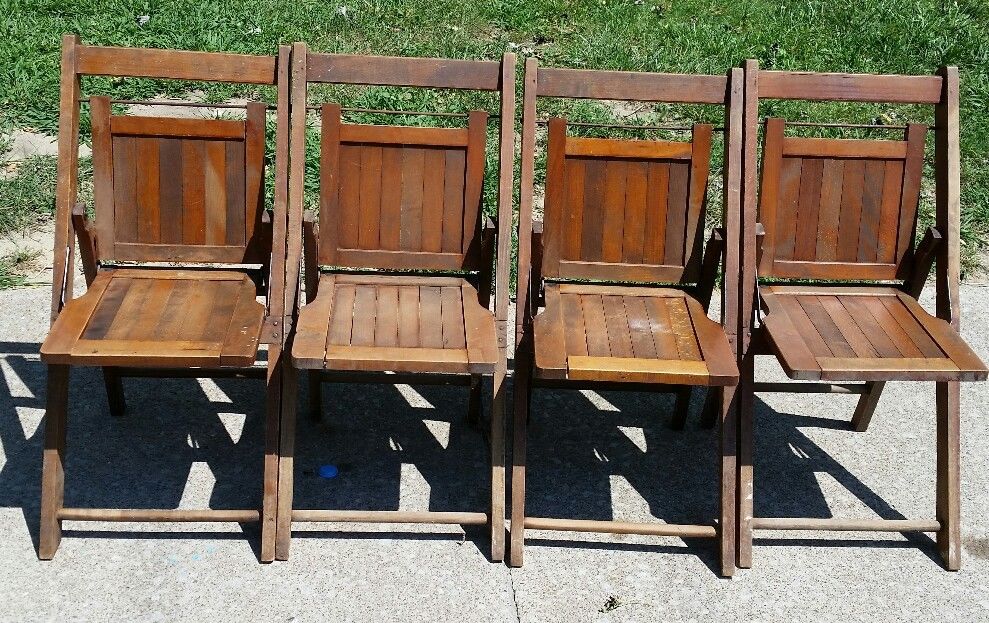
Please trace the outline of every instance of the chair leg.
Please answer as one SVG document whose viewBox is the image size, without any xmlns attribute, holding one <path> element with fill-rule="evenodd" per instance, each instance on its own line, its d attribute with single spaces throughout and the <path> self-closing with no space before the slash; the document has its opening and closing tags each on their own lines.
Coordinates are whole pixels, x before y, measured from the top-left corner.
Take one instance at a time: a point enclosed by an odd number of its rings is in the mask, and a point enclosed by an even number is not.
<svg viewBox="0 0 989 623">
<path fill-rule="evenodd" d="M 960 570 L 961 558 L 960 498 L 960 385 L 957 381 L 936 383 L 937 425 L 937 482 L 936 505 L 937 518 L 941 525 L 936 537 L 938 548 L 946 569 L 950 571 Z"/>
<path fill-rule="evenodd" d="M 690 403 L 693 389 L 692 386 L 682 386 L 677 389 L 673 416 L 670 422 L 670 427 L 675 430 L 682 430 L 684 427 L 689 414 Z"/>
<path fill-rule="evenodd" d="M 737 521 L 736 520 L 737 464 L 736 460 L 737 446 L 737 429 L 736 425 L 737 403 L 737 386 L 710 389 L 709 396 L 714 396 L 713 402 L 717 405 L 720 424 L 720 450 L 721 460 L 719 534 L 721 574 L 724 578 L 733 576 L 735 569 Z"/>
<path fill-rule="evenodd" d="M 720 416 L 718 392 L 713 388 L 708 388 L 702 412 L 700 423 L 701 428 L 706 429 L 712 429 L 717 423 Z"/>
<path fill-rule="evenodd" d="M 322 420 L 322 378 L 320 370 L 311 370 L 307 372 L 308 388 L 308 403 L 310 416 L 311 420 L 317 422 Z"/>
<path fill-rule="evenodd" d="M 738 550 L 737 567 L 749 569 L 752 565 L 752 543 L 753 539 L 752 522 L 754 512 L 753 495 L 753 430 L 754 396 L 753 386 L 754 378 L 754 355 L 748 355 L 743 359 L 740 374 L 740 383 L 738 387 L 738 452 L 737 456 L 738 466 L 738 513 L 737 517 L 738 529 Z"/>
<path fill-rule="evenodd" d="M 109 407 L 110 414 L 115 417 L 123 416 L 126 410 L 126 402 L 121 377 L 116 369 L 109 367 L 103 367 L 102 369 Z"/>
<path fill-rule="evenodd" d="M 467 423 L 475 427 L 480 423 L 483 409 L 482 402 L 482 379 L 481 375 L 471 375 L 469 399 L 467 417 Z"/>
<path fill-rule="evenodd" d="M 512 454 L 513 458 L 511 497 L 511 519 L 509 565 L 513 567 L 519 567 L 523 565 L 524 549 L 525 486 L 527 430 L 531 392 L 531 372 L 530 355 L 521 348 L 516 352 L 516 365 L 513 401 L 514 405 Z"/>
<path fill-rule="evenodd" d="M 491 562 L 503 562 L 505 554 L 505 498 L 506 494 L 505 453 L 505 406 L 506 354 L 502 349 L 499 362 L 494 373 L 490 423 L 491 481 L 491 506 L 490 510 L 491 548 Z M 473 401 L 475 390 L 472 381 L 471 393 Z M 477 388 L 478 401 L 480 398 L 480 382 Z"/>
<path fill-rule="evenodd" d="M 283 366 L 282 409 L 280 420 L 280 438 L 278 468 L 278 491 L 275 556 L 276 560 L 288 560 L 291 540 L 292 518 L 294 490 L 294 450 L 296 431 L 296 406 L 295 402 L 297 391 L 296 369 L 290 365 Z"/>
<path fill-rule="evenodd" d="M 275 558 L 278 496 L 279 448 L 279 436 L 283 378 L 282 374 L 283 358 L 279 344 L 272 344 L 268 354 L 269 358 L 266 382 L 266 416 L 264 438 L 265 453 L 264 458 L 261 539 L 261 551 L 260 560 L 265 563 L 272 562 Z"/>
<path fill-rule="evenodd" d="M 877 381 L 866 383 L 867 391 L 860 397 L 851 421 L 852 429 L 858 432 L 864 432 L 867 430 L 885 385 L 885 382 Z"/>
<path fill-rule="evenodd" d="M 59 546 L 61 537 L 61 521 L 57 515 L 63 506 L 64 496 L 64 465 L 66 446 L 66 431 L 68 399 L 69 369 L 68 365 L 48 365 L 45 428 L 41 496 L 40 539 L 38 555 L 41 560 L 52 560 Z"/>
</svg>

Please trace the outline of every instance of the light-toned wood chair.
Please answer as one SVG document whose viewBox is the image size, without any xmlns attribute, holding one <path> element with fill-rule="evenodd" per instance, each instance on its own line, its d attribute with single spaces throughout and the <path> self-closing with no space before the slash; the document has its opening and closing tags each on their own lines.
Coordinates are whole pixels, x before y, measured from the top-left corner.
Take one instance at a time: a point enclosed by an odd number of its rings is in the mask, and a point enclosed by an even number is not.
<svg viewBox="0 0 989 623">
<path fill-rule="evenodd" d="M 51 330 L 41 348 L 41 360 L 49 366 L 39 556 L 52 559 L 60 543 L 62 521 L 225 521 L 262 523 L 262 561 L 274 560 L 278 430 L 284 321 L 285 219 L 289 48 L 283 47 L 277 57 L 81 45 L 77 36 L 65 35 L 62 50 L 57 204 Z M 112 414 L 121 415 L 125 407 L 121 377 L 174 377 L 254 376 L 268 381 L 263 488 L 257 508 L 234 510 L 64 508 L 63 500 L 69 372 L 72 366 L 102 366 Z M 109 97 L 81 95 L 83 76 L 137 77 L 278 85 L 277 200 L 273 216 L 264 210 L 266 105 L 248 102 L 245 120 L 130 116 L 112 113 Z M 95 221 L 87 220 L 85 206 L 77 205 L 80 105 L 89 102 L 92 128 Z M 74 234 L 78 239 L 88 290 L 81 297 L 73 298 Z M 261 343 L 268 343 L 266 367 L 254 367 Z"/>
<path fill-rule="evenodd" d="M 497 94 L 500 110 L 498 225 L 483 228 L 481 205 L 489 114 L 483 111 L 452 115 L 466 119 L 466 127 L 406 127 L 343 122 L 339 104 L 322 104 L 318 222 L 306 223 L 305 275 L 307 304 L 301 309 L 292 347 L 292 364 L 308 373 L 312 413 L 319 417 L 322 382 L 439 382 L 469 385 L 474 416 L 479 407 L 482 375 L 494 378 L 490 420 L 491 502 L 488 512 L 420 512 L 357 510 L 306 510 L 293 508 L 294 412 L 283 414 L 277 558 L 287 559 L 293 521 L 320 521 L 488 524 L 491 531 L 491 559 L 501 561 L 504 548 L 504 392 L 513 177 L 515 57 L 507 53 L 500 62 L 360 56 L 312 53 L 300 42 L 293 49 L 291 218 L 302 219 L 304 183 L 303 174 L 308 86 L 315 84 L 349 84 L 485 91 Z M 493 311 L 488 310 L 494 247 L 497 247 Z"/>
<path fill-rule="evenodd" d="M 738 260 L 737 245 L 729 245 L 722 263 L 721 240 L 736 240 L 740 197 L 742 71 L 734 70 L 727 76 L 657 74 L 539 68 L 535 59 L 527 59 L 524 87 L 516 369 L 515 382 L 510 565 L 523 563 L 524 530 L 532 529 L 716 538 L 720 547 L 720 572 L 727 577 L 733 574 L 735 553 L 735 385 L 738 379 L 734 341 Z M 531 390 L 535 386 L 677 392 L 675 425 L 685 418 L 690 386 L 709 386 L 716 417 L 720 410 L 720 513 L 716 522 L 693 525 L 532 517 L 525 512 L 526 448 Z M 533 237 L 533 201 L 537 102 L 542 98 L 610 99 L 723 106 L 725 125 L 725 228 L 716 232 L 704 254 L 705 213 L 713 126 L 700 123 L 678 128 L 688 133 L 689 141 L 568 137 L 568 122 L 560 117 L 548 119 L 544 221 Z M 708 318 L 707 308 L 719 266 L 725 268 L 722 325 Z"/>
<path fill-rule="evenodd" d="M 960 561 L 959 474 L 959 381 L 986 380 L 987 368 L 959 336 L 959 258 L 960 190 L 957 68 L 948 67 L 930 76 L 823 74 L 760 70 L 754 60 L 745 64 L 745 189 L 742 245 L 743 267 L 741 305 L 743 357 L 740 418 L 739 566 L 751 567 L 753 530 L 802 530 L 934 532 L 946 569 L 958 569 Z M 811 392 L 860 394 L 850 426 L 856 431 L 866 431 L 886 381 L 936 381 L 937 441 L 937 505 L 932 520 L 757 517 L 753 505 L 753 401 L 755 392 Z M 936 223 L 915 246 L 918 210 L 928 126 L 914 123 L 899 127 L 838 124 L 790 123 L 778 118 L 759 119 L 759 104 L 764 100 L 842 101 L 928 105 L 934 108 Z M 754 380 L 754 356 L 774 355 L 791 378 L 811 383 L 759 383 Z M 881 139 L 807 137 L 808 126 L 827 131 L 842 127 L 887 135 Z M 936 262 L 937 311 L 933 317 L 916 300 Z M 761 178 L 757 205 L 757 145 L 763 124 Z M 793 125 L 803 126 L 801 137 L 785 131 Z"/>
</svg>

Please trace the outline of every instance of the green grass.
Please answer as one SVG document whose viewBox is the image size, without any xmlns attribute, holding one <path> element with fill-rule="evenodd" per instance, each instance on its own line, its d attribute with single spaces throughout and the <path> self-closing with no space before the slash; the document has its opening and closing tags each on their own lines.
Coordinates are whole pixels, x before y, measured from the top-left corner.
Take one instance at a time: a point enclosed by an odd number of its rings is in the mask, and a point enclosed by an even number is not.
<svg viewBox="0 0 989 623">
<path fill-rule="evenodd" d="M 63 2 L 59 0 L 0 0 L 4 16 L 0 35 L 0 127 L 27 127 L 53 133 L 57 125 L 58 65 L 61 33 L 73 30 L 90 44 L 145 46 L 271 54 L 278 44 L 302 40 L 322 51 L 496 59 L 506 50 L 538 56 L 545 65 L 655 71 L 722 73 L 746 58 L 757 58 L 764 68 L 887 73 L 931 73 L 941 64 L 958 64 L 962 76 L 963 244 L 966 268 L 972 268 L 989 234 L 989 5 L 982 0 L 860 0 L 856 2 L 740 0 L 496 0 L 296 1 L 258 0 L 250 3 L 177 0 L 166 3 L 129 0 Z M 422 107 L 462 110 L 485 103 L 484 98 L 430 91 L 415 95 L 393 89 L 348 89 L 321 90 L 316 97 L 337 99 L 346 105 L 400 108 Z M 761 111 L 800 120 L 901 121 L 930 121 L 929 113 L 902 106 L 884 106 L 781 103 Z M 190 85 L 154 81 L 91 79 L 83 88 L 124 98 L 182 94 Z M 546 111 L 566 112 L 574 119 L 590 120 L 614 117 L 610 108 L 583 102 L 575 106 L 551 105 Z M 253 87 L 213 86 L 204 94 L 215 101 L 238 94 L 271 98 L 270 90 Z M 689 112 L 683 107 L 657 106 L 649 117 L 654 120 L 684 118 Z M 924 193 L 923 219 L 931 218 L 930 193 Z M 22 211 L 5 198 L 0 198 L 0 209 Z M 485 193 L 490 203 L 494 187 L 490 180 Z M 142 26 L 138 16 L 150 17 Z"/>
<path fill-rule="evenodd" d="M 29 284 L 27 276 L 21 273 L 22 267 L 34 260 L 38 256 L 37 252 L 19 250 L 11 254 L 0 257 L 0 290 L 19 287 Z"/>
</svg>

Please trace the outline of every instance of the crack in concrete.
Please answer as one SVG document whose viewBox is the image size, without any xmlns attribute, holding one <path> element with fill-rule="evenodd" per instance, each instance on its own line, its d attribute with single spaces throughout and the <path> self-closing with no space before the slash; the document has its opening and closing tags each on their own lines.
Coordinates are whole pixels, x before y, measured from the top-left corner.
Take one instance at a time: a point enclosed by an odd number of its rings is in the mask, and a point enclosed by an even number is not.
<svg viewBox="0 0 989 623">
<path fill-rule="evenodd" d="M 517 623 L 521 623 L 520 609 L 517 597 L 516 590 L 514 574 L 513 569 L 509 568 L 510 581 L 511 587 L 512 597 L 513 603 L 515 607 L 516 619 Z"/>
</svg>

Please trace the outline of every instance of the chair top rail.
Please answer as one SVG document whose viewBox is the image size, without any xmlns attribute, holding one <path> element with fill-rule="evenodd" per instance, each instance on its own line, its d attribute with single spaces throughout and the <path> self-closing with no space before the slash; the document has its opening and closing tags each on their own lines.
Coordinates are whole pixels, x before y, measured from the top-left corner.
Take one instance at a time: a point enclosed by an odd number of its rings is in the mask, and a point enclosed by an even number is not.
<svg viewBox="0 0 989 623">
<path fill-rule="evenodd" d="M 451 59 L 353 55 L 308 52 L 307 58 L 306 78 L 308 82 L 449 89 L 496 91 L 501 88 L 501 62 Z"/>
<path fill-rule="evenodd" d="M 726 99 L 727 77 L 723 75 L 700 75 L 549 68 L 539 67 L 536 80 L 537 86 L 536 95 L 542 97 L 561 97 L 566 98 L 620 100 L 691 104 L 724 104 Z"/>
<path fill-rule="evenodd" d="M 802 72 L 771 70 L 760 70 L 758 74 L 758 98 L 771 99 L 916 104 L 939 104 L 942 98 L 942 77 L 935 75 L 925 76 Z"/>
<path fill-rule="evenodd" d="M 160 49 L 143 49 L 120 47 L 105 47 L 77 44 L 74 71 L 81 75 L 192 80 L 273 85 L 276 79 L 276 58 L 272 56 L 259 56 L 227 53 Z"/>
</svg>

